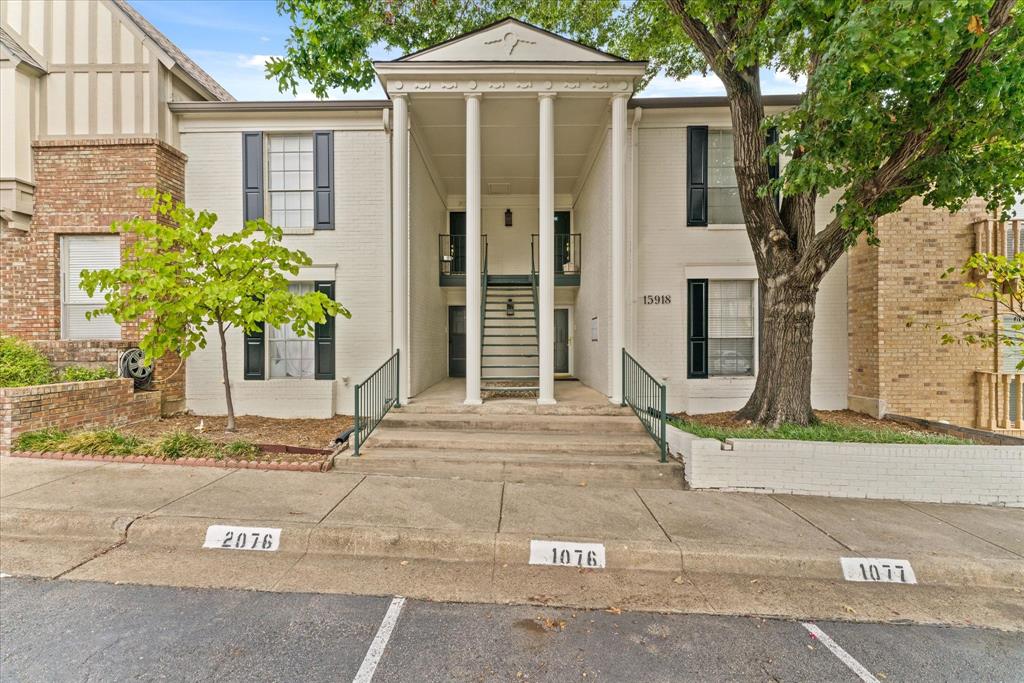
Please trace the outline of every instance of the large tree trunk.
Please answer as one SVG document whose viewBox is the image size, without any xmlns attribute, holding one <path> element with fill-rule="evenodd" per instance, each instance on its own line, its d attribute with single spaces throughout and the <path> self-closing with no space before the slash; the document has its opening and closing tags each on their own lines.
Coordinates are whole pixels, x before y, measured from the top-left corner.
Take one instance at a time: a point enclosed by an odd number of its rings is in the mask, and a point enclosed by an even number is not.
<svg viewBox="0 0 1024 683">
<path fill-rule="evenodd" d="M 226 337 L 223 322 L 218 321 L 217 325 L 220 343 L 221 358 L 222 366 L 222 375 L 225 391 L 227 414 L 227 418 L 226 431 L 231 432 L 236 431 L 235 418 L 229 376 L 229 370 L 226 347 Z"/>
<path fill-rule="evenodd" d="M 810 404 L 810 392 L 812 365 L 812 341 L 817 285 L 798 282 L 790 277 L 762 279 L 761 302 L 763 319 L 758 371 L 754 391 L 745 406 L 738 413 L 736 417 L 769 426 L 777 426 L 783 423 L 810 424 L 815 420 Z"/>
</svg>

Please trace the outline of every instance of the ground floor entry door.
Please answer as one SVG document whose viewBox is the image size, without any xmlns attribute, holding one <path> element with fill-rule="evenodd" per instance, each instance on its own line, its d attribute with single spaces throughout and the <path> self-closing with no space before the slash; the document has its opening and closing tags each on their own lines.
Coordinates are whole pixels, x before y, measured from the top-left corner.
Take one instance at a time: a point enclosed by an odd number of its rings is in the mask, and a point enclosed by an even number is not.
<svg viewBox="0 0 1024 683">
<path fill-rule="evenodd" d="M 449 319 L 448 323 L 449 337 L 448 349 L 449 363 L 449 377 L 465 377 L 466 373 L 466 306 L 449 306 L 448 313 Z"/>
<path fill-rule="evenodd" d="M 555 308 L 554 313 L 554 373 L 569 373 L 570 369 L 569 358 L 569 310 L 566 308 Z"/>
</svg>

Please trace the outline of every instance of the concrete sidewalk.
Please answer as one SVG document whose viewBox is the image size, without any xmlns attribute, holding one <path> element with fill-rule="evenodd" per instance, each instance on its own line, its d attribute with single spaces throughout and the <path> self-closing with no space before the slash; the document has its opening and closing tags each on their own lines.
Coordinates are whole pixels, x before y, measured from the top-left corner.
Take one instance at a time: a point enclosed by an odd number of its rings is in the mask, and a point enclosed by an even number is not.
<svg viewBox="0 0 1024 683">
<path fill-rule="evenodd" d="M 1024 510 L 791 496 L 509 483 L 332 473 L 322 474 L 13 459 L 0 457 L 0 570 L 8 574 L 149 584 L 285 591 L 396 594 L 435 600 L 545 604 L 588 607 L 886 621 L 969 624 L 1024 630 Z M 604 543 L 608 568 L 596 570 L 528 565 L 530 539 Z M 207 527 L 215 523 L 282 528 L 278 552 L 237 552 L 201 549 Z M 839 558 L 859 556 L 910 560 L 919 585 L 844 582 Z"/>
</svg>

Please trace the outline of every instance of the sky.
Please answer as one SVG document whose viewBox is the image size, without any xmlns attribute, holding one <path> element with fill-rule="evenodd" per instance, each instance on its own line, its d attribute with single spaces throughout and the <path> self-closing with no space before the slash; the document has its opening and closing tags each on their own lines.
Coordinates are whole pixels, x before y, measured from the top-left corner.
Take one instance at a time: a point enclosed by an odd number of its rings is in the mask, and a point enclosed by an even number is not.
<svg viewBox="0 0 1024 683">
<path fill-rule="evenodd" d="M 315 99 L 309 87 L 301 87 L 297 94 L 279 92 L 276 83 L 265 78 L 264 63 L 271 56 L 283 54 L 289 30 L 289 18 L 277 16 L 275 0 L 129 0 L 142 14 L 239 100 Z M 724 88 L 716 77 L 697 74 L 681 80 L 660 76 L 653 78 L 640 95 L 654 97 L 724 95 Z M 786 76 L 765 70 L 762 74 L 762 90 L 767 94 L 801 92 L 803 87 Z M 385 96 L 378 83 L 366 91 L 344 93 L 340 90 L 331 92 L 331 98 L 347 98 L 379 99 Z M 400 56 L 381 49 L 371 53 L 375 59 L 388 59 Z"/>
</svg>

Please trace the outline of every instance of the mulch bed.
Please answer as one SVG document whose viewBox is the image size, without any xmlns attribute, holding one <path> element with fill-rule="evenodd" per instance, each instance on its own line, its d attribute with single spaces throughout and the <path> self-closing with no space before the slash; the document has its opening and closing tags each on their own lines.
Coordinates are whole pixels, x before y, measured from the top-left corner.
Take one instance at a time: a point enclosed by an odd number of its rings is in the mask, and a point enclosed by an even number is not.
<svg viewBox="0 0 1024 683">
<path fill-rule="evenodd" d="M 910 435 L 915 435 L 925 433 L 949 436 L 941 432 L 912 427 L 908 425 L 889 420 L 879 420 L 866 415 L 849 410 L 836 410 L 834 411 L 814 411 L 815 416 L 823 423 L 845 427 L 867 429 L 875 431 L 888 430 Z M 735 412 L 725 412 L 691 415 L 684 413 L 678 413 L 673 416 L 689 421 L 713 427 L 728 428 L 741 428 L 753 426 L 749 421 L 736 419 Z"/>
<path fill-rule="evenodd" d="M 353 418 L 349 416 L 338 416 L 327 419 L 283 419 L 252 416 L 236 416 L 236 432 L 225 432 L 226 417 L 180 415 L 141 423 L 120 428 L 121 432 L 143 438 L 158 437 L 170 432 L 180 431 L 194 433 L 216 442 L 228 443 L 239 440 L 260 444 L 284 444 L 291 446 L 320 449 L 329 449 L 334 438 L 353 425 Z"/>
</svg>

